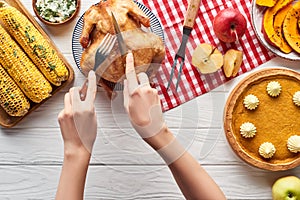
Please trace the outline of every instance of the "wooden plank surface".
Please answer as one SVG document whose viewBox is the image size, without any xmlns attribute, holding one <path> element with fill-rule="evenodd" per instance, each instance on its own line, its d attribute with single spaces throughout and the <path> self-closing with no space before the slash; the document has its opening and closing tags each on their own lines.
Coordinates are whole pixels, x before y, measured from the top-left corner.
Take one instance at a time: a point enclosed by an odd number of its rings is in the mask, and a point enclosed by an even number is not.
<svg viewBox="0 0 300 200">
<path fill-rule="evenodd" d="M 122 108 L 121 100 L 111 103 L 103 90 L 99 89 L 96 102 L 96 108 L 98 119 L 98 134 L 88 175 L 85 198 L 93 200 L 98 199 L 183 199 L 183 198 L 170 173 L 156 153 L 141 140 L 132 129 Z M 228 199 L 265 199 L 271 199 L 271 185 L 278 178 L 285 175 L 300 175 L 300 167 L 283 172 L 271 172 L 255 168 L 246 164 L 234 154 L 227 142 L 223 130 L 223 109 L 229 92 L 247 73 L 231 81 L 207 94 L 201 96 L 183 105 L 165 113 L 165 117 L 168 124 L 189 152 L 197 159 L 220 186 Z M 54 199 L 63 157 L 63 146 L 57 119 L 57 115 L 63 107 L 63 97 L 69 86 L 61 91 L 31 114 L 30 118 L 24 119 L 22 123 L 11 129 L 0 128 L 0 199 Z M 71 23 L 58 28 L 42 26 L 73 67 L 75 74 L 74 86 L 79 86 L 83 83 L 84 77 L 77 68 L 73 59 L 71 45 L 71 40 L 73 29 L 76 23 L 76 19 Z M 299 71 L 298 63 L 287 62 L 279 58 L 275 58 L 263 66 L 288 66 Z M 98 1 L 82 1 L 81 9 L 77 18 L 92 4 Z M 22 2 L 32 14 L 31 1 L 23 0 Z"/>
<path fill-rule="evenodd" d="M 125 199 L 184 199 L 175 183 L 174 179 L 166 167 L 158 166 L 108 166 L 94 165 L 89 168 L 86 186 L 85 199 L 89 200 L 102 199 Z M 14 166 L 0 166 L 0 199 L 54 199 L 55 194 L 61 168 L 59 165 L 48 166 L 40 165 L 16 165 Z M 262 200 L 271 199 L 271 189 L 270 185 L 279 177 L 289 175 L 290 173 L 299 174 L 300 170 L 298 169 L 288 172 L 273 173 L 251 168 L 245 169 L 245 165 L 211 166 L 203 166 L 220 186 L 228 199 L 245 199 Z"/>
<path fill-rule="evenodd" d="M 62 140 L 59 128 L 22 128 L 18 129 L 8 129 L 2 132 L 0 136 L 0 165 L 11 164 L 44 164 L 42 165 L 62 163 L 63 156 Z M 143 165 L 164 164 L 159 156 L 136 134 L 134 130 L 128 128 L 121 131 L 109 128 L 98 128 L 98 135 L 94 147 L 92 163 L 95 164 L 120 165 Z M 234 154 L 228 145 L 222 129 L 198 129 L 194 131 L 190 129 L 184 129 L 180 130 L 180 135 L 178 135 L 179 129 L 171 129 L 173 133 L 177 133 L 177 138 L 193 156 L 199 160 L 201 164 L 216 164 L 221 165 L 238 164 L 242 163 Z M 209 146 L 203 146 L 204 143 L 212 144 Z M 203 154 L 205 149 L 209 154 L 207 155 Z"/>
</svg>

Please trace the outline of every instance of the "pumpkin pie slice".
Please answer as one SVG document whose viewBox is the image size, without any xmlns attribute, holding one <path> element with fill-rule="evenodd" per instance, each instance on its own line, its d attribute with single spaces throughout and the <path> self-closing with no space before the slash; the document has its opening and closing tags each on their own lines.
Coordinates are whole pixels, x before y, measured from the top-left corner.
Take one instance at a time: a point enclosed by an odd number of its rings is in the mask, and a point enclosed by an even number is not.
<svg viewBox="0 0 300 200">
<path fill-rule="evenodd" d="M 224 111 L 224 130 L 228 141 L 234 152 L 243 160 L 249 164 L 259 168 L 274 171 L 280 171 L 290 169 L 300 165 L 300 153 L 294 153 L 288 150 L 287 145 L 288 138 L 294 135 L 300 135 L 300 107 L 295 105 L 293 101 L 293 95 L 300 90 L 300 73 L 284 68 L 268 68 L 257 71 L 251 74 L 240 82 L 232 91 L 227 100 Z M 248 138 L 243 137 L 240 131 L 241 125 L 247 122 L 254 124 L 256 128 L 256 133 L 254 137 Z M 262 144 L 267 142 L 273 144 L 276 150 L 273 156 L 269 158 L 265 158 L 259 154 L 259 149 Z M 247 109 L 243 102 L 246 96 L 251 94 L 254 95 L 259 99 L 259 105 L 256 109 L 252 110 Z M 273 81 L 280 83 L 281 89 L 280 95 L 273 97 L 268 94 L 267 89 L 267 85 Z"/>
</svg>

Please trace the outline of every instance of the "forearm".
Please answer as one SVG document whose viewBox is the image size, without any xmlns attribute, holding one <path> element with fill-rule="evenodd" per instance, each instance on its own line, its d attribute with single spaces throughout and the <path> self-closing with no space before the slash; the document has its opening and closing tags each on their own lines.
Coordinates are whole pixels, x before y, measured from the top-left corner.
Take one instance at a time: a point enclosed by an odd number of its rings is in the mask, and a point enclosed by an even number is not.
<svg viewBox="0 0 300 200">
<path fill-rule="evenodd" d="M 209 200 L 210 199 L 214 200 L 217 199 L 219 200 L 226 199 L 222 191 L 213 180 L 207 173 L 193 157 L 186 151 L 180 158 L 169 165 L 169 167 L 176 181 L 182 192 L 187 199 L 205 199 Z"/>
<path fill-rule="evenodd" d="M 160 153 L 160 154 L 167 163 L 178 185 L 186 199 L 216 199 L 221 200 L 226 198 L 223 193 L 213 180 L 194 158 L 177 142 L 175 136 L 168 130 L 170 129 L 166 128 L 155 136 L 151 138 L 145 139 L 147 143 Z M 162 147 L 167 147 L 165 151 L 161 152 Z M 171 149 L 167 149 L 170 147 Z"/>
<path fill-rule="evenodd" d="M 56 200 L 66 200 L 70 199 L 75 200 L 82 200 L 83 198 L 84 190 L 86 175 L 88 168 L 90 158 L 90 154 L 88 152 L 82 151 L 78 150 L 80 151 L 72 152 L 65 152 L 63 165 L 60 179 L 58 187 L 56 196 Z"/>
</svg>

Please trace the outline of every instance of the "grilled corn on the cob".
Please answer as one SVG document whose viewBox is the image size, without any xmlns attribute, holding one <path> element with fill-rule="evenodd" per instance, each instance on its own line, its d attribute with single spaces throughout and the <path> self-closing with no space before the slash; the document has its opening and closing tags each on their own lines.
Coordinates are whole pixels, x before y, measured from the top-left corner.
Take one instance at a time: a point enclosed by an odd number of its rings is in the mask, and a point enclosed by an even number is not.
<svg viewBox="0 0 300 200">
<path fill-rule="evenodd" d="M 21 89 L 27 97 L 36 103 L 39 103 L 43 100 L 50 96 L 51 91 L 52 93 L 52 88 L 50 84 L 47 80 L 31 61 L 27 56 L 17 44 L 4 29 L 1 25 L 0 27 L 0 64 L 5 68 L 8 73 Z"/>
<path fill-rule="evenodd" d="M 8 114 L 11 116 L 24 116 L 28 111 L 30 107 L 30 104 L 28 100 L 20 89 L 10 76 L 7 73 L 1 65 L 0 66 L 0 103 L 3 108 L 6 112 Z"/>
<path fill-rule="evenodd" d="M 61 59 L 59 57 L 56 51 L 52 48 L 50 44 L 35 27 L 24 15 L 15 8 L 11 6 L 7 5 L 2 5 L 0 8 L 0 19 L 7 29 L 10 34 L 11 34 L 24 50 L 35 64 L 49 81 L 56 86 L 60 86 L 62 81 L 66 81 L 69 75 L 68 70 Z"/>
</svg>

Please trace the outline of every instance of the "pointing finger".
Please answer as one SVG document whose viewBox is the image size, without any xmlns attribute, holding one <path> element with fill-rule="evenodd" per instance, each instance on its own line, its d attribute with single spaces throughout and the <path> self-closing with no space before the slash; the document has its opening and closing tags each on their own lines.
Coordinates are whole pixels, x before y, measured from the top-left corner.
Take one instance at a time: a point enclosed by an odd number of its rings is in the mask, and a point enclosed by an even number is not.
<svg viewBox="0 0 300 200">
<path fill-rule="evenodd" d="M 123 97 L 124 101 L 124 106 L 127 112 L 128 110 L 128 104 L 129 98 L 128 83 L 126 79 L 124 81 L 124 86 L 123 95 L 124 99 Z"/>
<path fill-rule="evenodd" d="M 127 54 L 126 61 L 126 77 L 128 86 L 129 94 L 132 94 L 134 90 L 138 87 L 138 82 L 134 66 L 134 62 L 133 55 L 131 52 Z"/>
<path fill-rule="evenodd" d="M 86 101 L 91 102 L 89 103 L 94 103 L 94 101 L 96 97 L 97 87 L 96 80 L 96 76 L 94 71 L 92 70 L 91 70 L 88 75 L 88 85 L 86 97 Z"/>
</svg>

